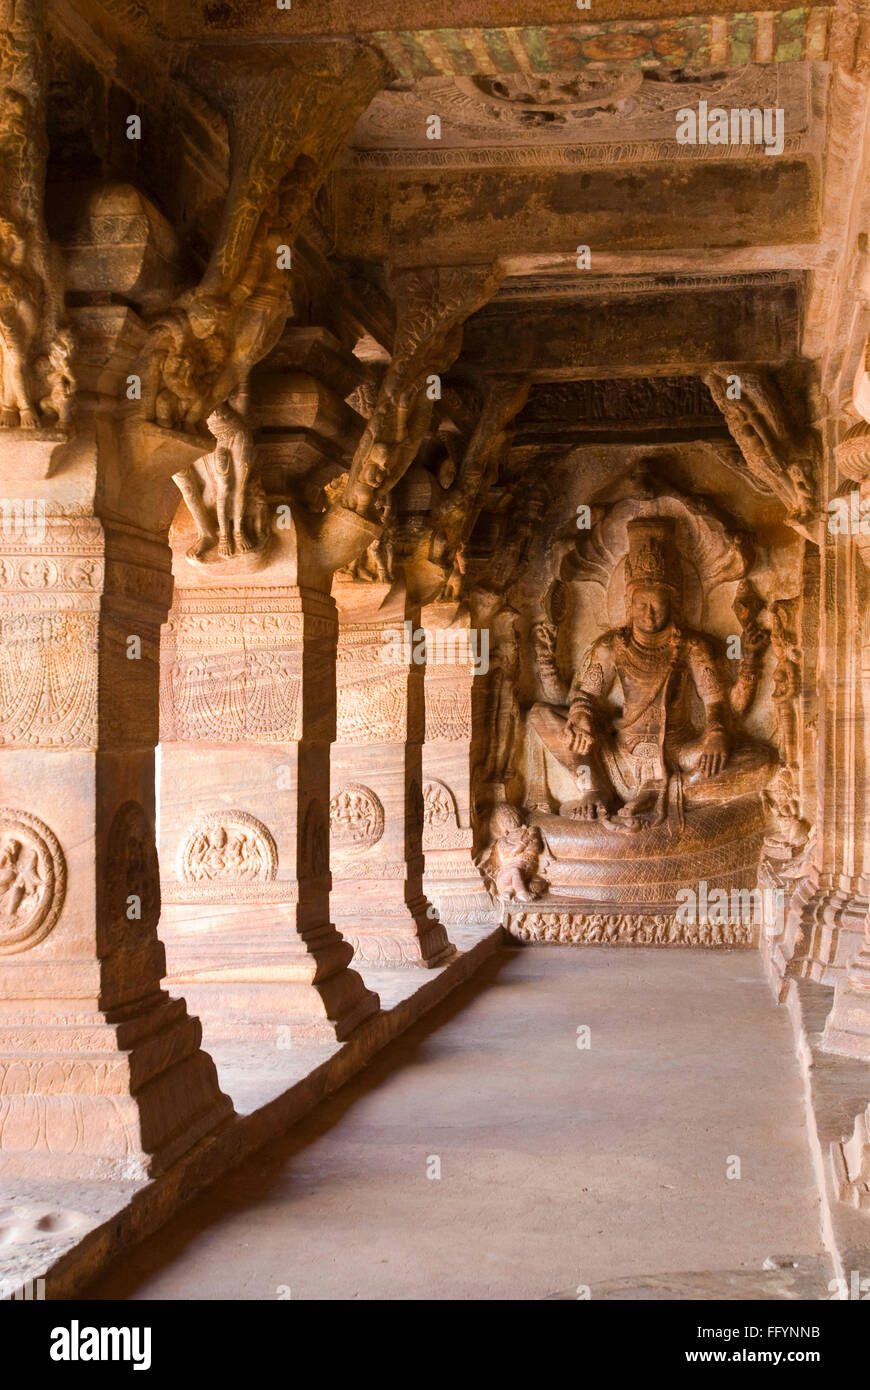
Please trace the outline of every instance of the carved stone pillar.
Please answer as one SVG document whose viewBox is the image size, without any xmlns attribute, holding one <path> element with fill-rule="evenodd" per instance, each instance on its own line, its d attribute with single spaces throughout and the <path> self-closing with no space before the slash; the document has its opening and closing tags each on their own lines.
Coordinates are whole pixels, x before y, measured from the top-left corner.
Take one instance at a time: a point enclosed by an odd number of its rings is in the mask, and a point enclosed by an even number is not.
<svg viewBox="0 0 870 1390">
<path fill-rule="evenodd" d="M 857 690 L 864 736 L 863 746 L 856 750 L 856 774 L 862 780 L 855 848 L 860 887 L 865 895 L 870 893 L 870 605 L 870 535 L 859 535 L 852 547 L 863 562 L 859 567 L 856 591 L 860 616 L 855 613 L 860 645 L 860 677 Z M 836 982 L 834 1004 L 826 1024 L 822 1045 L 826 1050 L 843 1055 L 870 1058 L 870 910 L 863 918 L 863 938 L 856 953 Z M 861 482 L 859 495 L 862 504 L 870 509 L 870 476 Z"/>
<path fill-rule="evenodd" d="M 165 955 L 157 934 L 161 898 L 154 835 L 154 746 L 157 740 L 159 630 L 173 589 L 168 548 L 160 534 L 120 512 L 120 498 L 134 498 L 141 521 L 155 523 L 154 484 L 197 454 L 200 443 L 151 426 L 113 427 L 103 418 L 80 415 L 74 441 L 67 445 L 43 431 L 0 430 L 0 494 L 31 507 L 32 528 L 3 538 L 0 571 L 0 1171 L 27 1175 L 140 1177 L 163 1169 L 232 1113 L 209 1057 L 200 1050 L 200 1024 L 160 987 Z"/>
<path fill-rule="evenodd" d="M 200 1048 L 200 1023 L 160 987 L 166 964 L 157 932 L 161 901 L 154 831 L 154 747 L 158 738 L 158 635 L 169 606 L 173 583 L 166 537 L 174 490 L 170 476 L 202 453 L 202 439 L 141 422 L 125 390 L 146 337 L 145 324 L 122 300 L 168 290 L 170 228 L 133 190 L 114 190 L 91 197 L 83 209 L 68 194 L 65 208 L 77 251 L 69 255 L 70 282 L 79 302 L 60 328 L 49 427 L 31 428 L 19 409 L 21 429 L 0 428 L 0 488 L 4 517 L 0 547 L 0 1172 L 29 1176 L 141 1178 L 165 1168 L 232 1115 L 231 1101 L 220 1092 L 213 1062 Z M 38 131 L 30 131 L 22 160 L 34 180 L 44 146 Z M 128 236 L 121 249 L 111 241 L 113 219 L 97 213 L 127 213 Z M 60 286 L 45 291 L 56 320 L 64 303 Z M 28 213 L 41 208 L 41 188 L 34 188 Z M 16 6 L 16 22 L 29 11 Z"/>
<path fill-rule="evenodd" d="M 423 849 L 425 857 L 424 890 L 438 911 L 439 919 L 447 925 L 496 921 L 496 913 L 474 861 L 473 796 L 472 777 L 480 753 L 474 737 L 480 738 L 483 711 L 482 707 L 489 652 L 489 632 L 470 631 L 467 620 L 457 623 L 457 602 L 434 602 L 422 609 L 422 624 L 427 634 L 427 661 L 425 679 L 425 740 L 422 753 L 423 789 Z"/>
<path fill-rule="evenodd" d="M 332 755 L 330 816 L 333 889 L 332 915 L 343 936 L 353 944 L 356 959 L 370 964 L 439 966 L 455 950 L 423 891 L 423 773 L 421 752 L 424 732 L 425 645 L 418 635 L 420 611 L 401 599 L 382 610 L 389 584 L 338 582 L 334 589 L 340 617 L 337 736 Z"/>
<path fill-rule="evenodd" d="M 861 602 L 858 585 L 861 566 L 855 541 L 823 524 L 820 529 L 820 572 L 816 764 L 814 781 L 817 792 L 813 844 L 807 856 L 805 874 L 788 906 L 784 933 L 771 944 L 770 956 L 775 974 L 797 976 L 836 985 L 861 942 L 868 901 L 868 854 L 864 789 L 868 727 L 861 696 Z M 835 494 L 837 473 L 831 449 L 828 470 L 831 494 Z"/>
<path fill-rule="evenodd" d="M 160 838 L 167 950 L 172 981 L 197 1005 L 209 1036 L 274 1037 L 287 1027 L 296 1038 L 343 1039 L 378 1009 L 378 999 L 347 966 L 353 953 L 330 922 L 329 834 L 330 746 L 335 734 L 335 666 L 338 623 L 331 596 L 330 538 L 314 532 L 316 521 L 294 506 L 269 502 L 272 525 L 257 547 L 222 559 L 212 546 L 198 555 L 189 515 L 182 508 L 172 534 L 177 594 L 162 646 L 161 789 Z M 376 530 L 354 514 L 345 513 L 353 547 L 370 539 Z M 268 470 L 280 470 L 281 435 L 272 435 Z"/>
</svg>

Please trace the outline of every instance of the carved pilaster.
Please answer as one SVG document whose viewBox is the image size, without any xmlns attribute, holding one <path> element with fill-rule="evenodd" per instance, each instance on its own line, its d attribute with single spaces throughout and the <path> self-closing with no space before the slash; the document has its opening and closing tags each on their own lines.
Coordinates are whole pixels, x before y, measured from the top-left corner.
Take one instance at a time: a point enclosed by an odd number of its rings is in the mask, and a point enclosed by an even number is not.
<svg viewBox="0 0 870 1390">
<path fill-rule="evenodd" d="M 870 576 L 870 534 L 859 534 L 852 546 L 860 559 L 858 582 L 859 612 L 854 615 L 859 637 L 859 679 L 857 692 L 863 737 L 860 747 L 856 748 L 856 773 L 861 780 L 857 804 L 859 818 L 855 849 L 862 899 L 855 904 L 856 914 L 862 904 L 867 910 L 870 893 L 870 736 L 870 619 L 867 601 Z M 863 928 L 863 938 L 855 955 L 837 980 L 834 1004 L 827 1021 L 822 1044 L 826 1050 L 844 1055 L 870 1058 L 870 910 L 859 915 L 859 923 Z M 860 486 L 861 500 L 870 500 L 870 478 L 865 477 Z"/>
<path fill-rule="evenodd" d="M 814 771 L 803 773 L 804 792 L 816 788 L 814 834 L 804 858 L 804 874 L 787 909 L 784 932 L 768 944 L 775 977 L 793 975 L 835 985 L 861 942 L 868 899 L 867 805 L 864 791 L 868 766 L 867 741 L 870 731 L 864 712 L 861 675 L 862 568 L 855 540 L 826 524 L 819 530 L 818 661 L 817 693 L 813 699 L 804 685 L 801 701 L 805 761 L 809 752 L 807 727 L 814 711 L 816 719 Z M 825 493 L 835 495 L 842 449 L 825 449 Z M 805 610 L 816 585 L 811 582 L 802 588 Z M 807 814 L 814 813 L 808 796 L 804 795 Z"/>
<path fill-rule="evenodd" d="M 172 595 L 171 557 L 165 538 L 175 490 L 170 477 L 202 453 L 203 440 L 143 422 L 124 392 L 125 377 L 142 344 L 143 326 L 133 310 L 110 302 L 117 271 L 126 274 L 135 249 L 102 242 L 108 228 L 83 216 L 85 241 L 100 251 L 80 273 L 81 305 L 76 310 L 75 376 L 83 388 L 74 420 L 62 431 L 0 431 L 0 486 L 4 515 L 0 561 L 0 779 L 3 787 L 0 842 L 0 1162 L 3 1171 L 69 1177 L 141 1177 L 162 1170 L 232 1114 L 231 1102 L 220 1091 L 212 1061 L 200 1048 L 201 1024 L 160 987 L 166 964 L 158 933 L 160 886 L 155 842 L 154 749 L 158 736 L 159 635 Z M 147 260 L 155 226 L 144 219 L 138 249 Z"/>
</svg>

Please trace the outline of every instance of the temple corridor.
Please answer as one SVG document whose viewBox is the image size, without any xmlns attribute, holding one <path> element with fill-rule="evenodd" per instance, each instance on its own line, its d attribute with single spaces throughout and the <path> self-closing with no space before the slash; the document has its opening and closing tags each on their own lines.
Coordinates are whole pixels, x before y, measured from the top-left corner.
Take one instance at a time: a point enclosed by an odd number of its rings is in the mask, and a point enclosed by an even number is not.
<svg viewBox="0 0 870 1390">
<path fill-rule="evenodd" d="M 692 1304 L 783 1302 L 806 1346 L 764 1345 L 749 1307 L 741 1321 L 748 1359 L 815 1359 L 831 1382 L 842 1326 L 822 1345 L 827 1301 L 870 1301 L 870 0 L 689 4 L 684 0 L 366 0 L 0 0 L 0 1303 L 65 1304 L 54 1361 L 136 1359 L 132 1333 L 154 1333 L 154 1371 L 183 1378 L 159 1322 L 182 1324 L 197 1386 L 229 1344 L 289 1365 L 282 1301 L 671 1301 L 675 1359 Z M 613 1308 L 614 1350 L 665 1364 L 660 1320 Z M 193 1327 L 190 1302 L 242 1301 L 224 1332 L 210 1307 Z M 148 1303 L 135 1328 L 110 1301 Z M 99 1302 L 94 1329 L 71 1303 Z"/>
<path fill-rule="evenodd" d="M 757 953 L 553 948 L 502 950 L 475 976 L 377 1057 L 364 1072 L 279 1141 L 234 1171 L 85 1292 L 85 1298 L 153 1300 L 396 1299 L 573 1299 L 585 1284 L 592 1299 L 827 1298 L 831 1269 L 820 1237 L 820 1212 L 804 1118 L 801 1082 L 786 1012 L 773 1004 Z"/>
</svg>

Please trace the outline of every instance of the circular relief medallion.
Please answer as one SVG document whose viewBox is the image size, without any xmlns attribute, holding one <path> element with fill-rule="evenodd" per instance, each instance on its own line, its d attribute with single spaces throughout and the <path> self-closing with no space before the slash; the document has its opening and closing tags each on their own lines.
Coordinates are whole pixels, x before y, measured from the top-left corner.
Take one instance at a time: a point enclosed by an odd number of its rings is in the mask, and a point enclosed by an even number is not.
<svg viewBox="0 0 870 1390">
<path fill-rule="evenodd" d="M 59 842 L 49 828 L 40 820 L 26 812 L 9 808 L 0 808 L 0 954 L 10 954 L 30 948 L 45 938 L 55 925 L 63 905 L 66 888 L 66 864 Z"/>
<path fill-rule="evenodd" d="M 424 826 L 431 828 L 441 828 L 455 821 L 454 807 L 450 793 L 444 784 L 431 780 L 424 783 L 422 791 L 423 799 L 423 814 Z"/>
<path fill-rule="evenodd" d="M 330 799 L 330 835 L 332 848 L 341 853 L 359 853 L 379 842 L 384 830 L 384 812 L 383 805 L 371 789 L 359 784 L 348 784 Z"/>
<path fill-rule="evenodd" d="M 246 812 L 229 810 L 202 817 L 188 834 L 179 858 L 179 878 L 188 883 L 231 883 L 272 880 L 276 877 L 278 855 L 274 839 L 266 826 Z"/>
<path fill-rule="evenodd" d="M 19 578 L 21 583 L 30 588 L 53 586 L 57 580 L 58 574 L 56 565 L 50 560 L 40 557 L 21 563 L 19 570 Z"/>
</svg>

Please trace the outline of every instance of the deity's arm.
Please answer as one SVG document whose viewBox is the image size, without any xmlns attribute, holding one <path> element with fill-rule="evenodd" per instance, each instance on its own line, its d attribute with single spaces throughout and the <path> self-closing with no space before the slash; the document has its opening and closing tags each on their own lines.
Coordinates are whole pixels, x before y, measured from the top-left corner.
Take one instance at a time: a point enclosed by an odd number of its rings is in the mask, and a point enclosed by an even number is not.
<svg viewBox="0 0 870 1390">
<path fill-rule="evenodd" d="M 730 725 L 729 714 L 730 708 L 729 691 L 711 645 L 700 634 L 693 634 L 687 641 L 688 666 L 698 693 L 705 707 L 705 728 L 707 733 L 727 733 Z"/>
<path fill-rule="evenodd" d="M 580 670 L 573 678 L 568 696 L 569 719 L 576 715 L 586 722 L 594 719 L 601 711 L 601 704 L 612 688 L 617 674 L 612 645 L 612 634 L 608 633 L 597 640 L 587 652 Z"/>
<path fill-rule="evenodd" d="M 736 678 L 729 692 L 729 703 L 732 714 L 739 720 L 749 711 L 756 697 L 763 667 L 764 654 L 770 641 L 770 632 L 757 623 L 752 622 L 744 625 L 742 635 L 742 650 Z"/>
<path fill-rule="evenodd" d="M 539 622 L 532 627 L 532 636 L 538 681 L 545 700 L 552 704 L 563 706 L 566 702 L 566 688 L 559 671 L 556 655 L 558 632 L 556 625 L 548 622 Z"/>
</svg>

